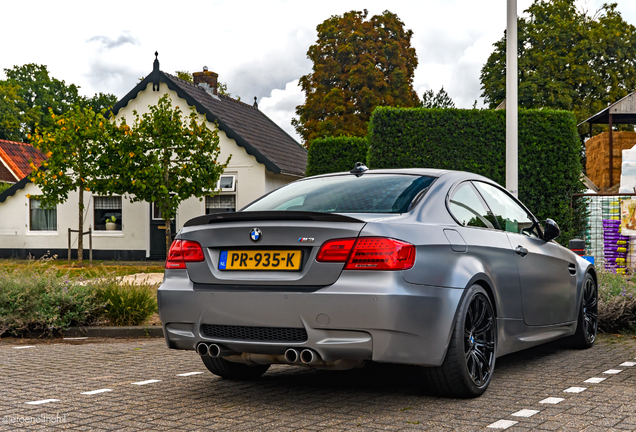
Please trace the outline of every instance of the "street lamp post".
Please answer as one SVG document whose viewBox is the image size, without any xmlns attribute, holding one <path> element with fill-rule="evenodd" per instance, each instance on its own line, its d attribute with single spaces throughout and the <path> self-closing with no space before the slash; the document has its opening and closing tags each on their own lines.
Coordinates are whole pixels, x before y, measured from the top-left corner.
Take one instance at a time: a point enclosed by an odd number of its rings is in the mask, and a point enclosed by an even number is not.
<svg viewBox="0 0 636 432">
<path fill-rule="evenodd" d="M 506 189 L 512 193 L 515 197 L 518 197 L 518 75 L 517 52 L 517 0 L 507 0 L 507 28 L 506 61 Z"/>
</svg>

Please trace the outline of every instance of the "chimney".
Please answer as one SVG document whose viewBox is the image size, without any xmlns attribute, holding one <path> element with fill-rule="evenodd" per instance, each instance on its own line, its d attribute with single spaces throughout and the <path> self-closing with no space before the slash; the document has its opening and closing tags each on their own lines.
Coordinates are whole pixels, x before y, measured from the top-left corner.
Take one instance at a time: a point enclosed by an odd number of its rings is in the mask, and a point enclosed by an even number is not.
<svg viewBox="0 0 636 432">
<path fill-rule="evenodd" d="M 207 66 L 204 66 L 202 72 L 197 72 L 193 73 L 193 80 L 195 85 L 201 86 L 212 92 L 212 94 L 217 95 L 218 74 L 214 72 L 208 71 Z"/>
</svg>

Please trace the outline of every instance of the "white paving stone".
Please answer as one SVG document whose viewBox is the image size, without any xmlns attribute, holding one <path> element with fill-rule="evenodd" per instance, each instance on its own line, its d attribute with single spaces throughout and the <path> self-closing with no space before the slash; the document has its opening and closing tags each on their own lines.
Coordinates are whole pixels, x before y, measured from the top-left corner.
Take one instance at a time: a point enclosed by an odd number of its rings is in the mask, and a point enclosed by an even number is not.
<svg viewBox="0 0 636 432">
<path fill-rule="evenodd" d="M 26 402 L 26 404 L 32 405 L 36 405 L 49 403 L 54 402 L 58 402 L 61 400 L 55 399 L 47 399 L 43 400 L 40 400 L 36 401 Z"/>
<path fill-rule="evenodd" d="M 487 426 L 487 428 L 498 429 L 506 429 L 518 423 L 517 421 L 505 420 L 498 420 L 498 421 Z"/>
<path fill-rule="evenodd" d="M 617 374 L 621 372 L 622 372 L 622 370 L 614 369 L 609 369 L 609 370 L 602 372 L 605 374 Z"/>
<path fill-rule="evenodd" d="M 188 373 L 178 374 L 175 376 L 185 377 L 194 375 L 203 374 L 203 372 L 190 372 Z"/>
<path fill-rule="evenodd" d="M 36 346 L 18 346 L 16 347 L 12 347 L 15 349 L 19 349 L 32 348 Z"/>
<path fill-rule="evenodd" d="M 81 393 L 81 394 L 86 395 L 91 395 L 103 393 L 112 391 L 112 389 L 97 389 L 99 390 L 95 390 Z"/>
<path fill-rule="evenodd" d="M 592 377 L 594 378 L 590 378 L 584 381 L 586 383 L 599 383 L 605 380 L 607 378 L 597 377 Z"/>
<path fill-rule="evenodd" d="M 618 366 L 631 367 L 636 365 L 636 362 L 625 362 L 621 364 Z"/>
<path fill-rule="evenodd" d="M 153 383 L 159 382 L 162 380 L 145 380 L 147 381 L 143 381 L 132 383 L 134 385 L 145 385 Z"/>
<path fill-rule="evenodd" d="M 541 404 L 557 404 L 564 400 L 563 398 L 551 397 L 550 397 L 538 402 Z"/>
<path fill-rule="evenodd" d="M 519 411 L 512 414 L 510 415 L 517 417 L 530 417 L 540 412 L 541 411 L 535 410 L 523 409 Z"/>
<path fill-rule="evenodd" d="M 564 392 L 569 393 L 580 393 L 586 390 L 588 388 L 582 387 L 571 387 L 569 388 L 564 390 Z"/>
</svg>

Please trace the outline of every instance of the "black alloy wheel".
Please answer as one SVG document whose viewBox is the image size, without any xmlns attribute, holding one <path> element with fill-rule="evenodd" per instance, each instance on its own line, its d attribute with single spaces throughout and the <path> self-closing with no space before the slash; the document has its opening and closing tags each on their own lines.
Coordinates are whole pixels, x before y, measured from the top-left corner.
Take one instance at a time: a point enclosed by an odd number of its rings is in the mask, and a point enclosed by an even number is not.
<svg viewBox="0 0 636 432">
<path fill-rule="evenodd" d="M 581 301 L 579 305 L 576 333 L 568 338 L 572 348 L 579 349 L 584 349 L 592 347 L 595 341 L 598 329 L 598 292 L 596 282 L 592 275 L 588 273 L 585 277 L 582 284 Z"/>
<path fill-rule="evenodd" d="M 598 326 L 598 304 L 596 284 L 593 279 L 590 277 L 584 281 L 583 306 L 584 329 L 587 341 L 592 344 L 594 343 L 596 337 Z"/>
<path fill-rule="evenodd" d="M 495 312 L 489 297 L 484 288 L 479 285 L 474 285 L 467 289 L 456 314 L 454 325 L 445 359 L 440 366 L 424 368 L 424 377 L 427 384 L 432 386 L 440 395 L 458 398 L 468 398 L 480 396 L 488 387 L 492 377 L 495 365 L 497 341 L 497 324 Z"/>
<path fill-rule="evenodd" d="M 480 293 L 474 296 L 467 310 L 464 327 L 464 345 L 465 359 L 468 372 L 471 379 L 476 386 L 480 387 L 489 381 L 492 372 L 495 355 L 495 335 L 494 314 L 491 305 L 486 296 Z"/>
</svg>

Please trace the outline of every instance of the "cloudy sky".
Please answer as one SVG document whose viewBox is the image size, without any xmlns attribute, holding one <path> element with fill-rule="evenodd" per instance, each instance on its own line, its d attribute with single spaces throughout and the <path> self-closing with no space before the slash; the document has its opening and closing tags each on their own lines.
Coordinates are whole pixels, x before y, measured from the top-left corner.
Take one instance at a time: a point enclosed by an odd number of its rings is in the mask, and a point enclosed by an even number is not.
<svg viewBox="0 0 636 432">
<path fill-rule="evenodd" d="M 46 64 L 53 77 L 81 86 L 82 94 L 91 95 L 97 92 L 110 92 L 121 98 L 137 84 L 138 78 L 151 72 L 155 51 L 159 52 L 160 68 L 173 74 L 177 70 L 200 71 L 204 65 L 219 74 L 219 80 L 227 83 L 229 92 L 250 103 L 257 97 L 260 109 L 292 135 L 296 135 L 290 123 L 295 107 L 305 100 L 297 84 L 299 78 L 311 71 L 312 64 L 306 57 L 307 48 L 316 41 L 316 26 L 330 16 L 366 8 L 371 16 L 389 10 L 399 16 L 414 33 L 412 43 L 417 52 L 419 63 L 414 79 L 414 87 L 419 95 L 429 89 L 437 91 L 443 86 L 459 108 L 471 108 L 475 100 L 482 106 L 479 78 L 480 70 L 492 50 L 492 44 L 502 37 L 506 24 L 506 0 L 396 0 L 392 1 L 324 0 L 317 2 L 294 0 L 213 0 L 193 2 L 155 0 L 151 2 L 111 0 L 107 2 L 71 1 L 22 1 L 0 0 L 3 18 L 0 47 L 0 77 L 4 79 L 3 69 L 27 63 Z M 619 9 L 627 23 L 636 24 L 636 0 L 617 0 Z M 595 12 L 603 0 L 577 0 L 580 6 Z M 518 0 L 519 15 L 531 4 L 533 0 Z"/>
</svg>

